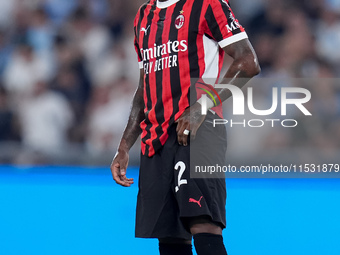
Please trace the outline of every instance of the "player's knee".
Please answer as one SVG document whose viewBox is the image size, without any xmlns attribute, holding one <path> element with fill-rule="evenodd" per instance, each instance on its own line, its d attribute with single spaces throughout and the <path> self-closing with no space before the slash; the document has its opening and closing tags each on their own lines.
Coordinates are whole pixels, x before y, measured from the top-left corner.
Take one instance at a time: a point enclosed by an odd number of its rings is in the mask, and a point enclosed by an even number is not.
<svg viewBox="0 0 340 255">
<path fill-rule="evenodd" d="M 218 235 L 222 235 L 222 228 L 211 220 L 210 217 L 206 217 L 202 216 L 204 217 L 199 217 L 191 219 L 189 222 L 189 226 L 191 234 L 193 235 L 201 233 L 208 233 Z"/>
<path fill-rule="evenodd" d="M 175 238 L 169 237 L 167 238 L 159 238 L 159 243 L 177 244 L 191 244 L 191 240 L 184 239 L 180 238 Z"/>
<path fill-rule="evenodd" d="M 190 231 L 192 235 L 198 234 L 201 233 L 208 233 L 218 235 L 222 235 L 222 228 L 214 224 L 210 223 L 205 223 L 201 224 L 194 224 L 194 225 L 190 227 Z"/>
</svg>

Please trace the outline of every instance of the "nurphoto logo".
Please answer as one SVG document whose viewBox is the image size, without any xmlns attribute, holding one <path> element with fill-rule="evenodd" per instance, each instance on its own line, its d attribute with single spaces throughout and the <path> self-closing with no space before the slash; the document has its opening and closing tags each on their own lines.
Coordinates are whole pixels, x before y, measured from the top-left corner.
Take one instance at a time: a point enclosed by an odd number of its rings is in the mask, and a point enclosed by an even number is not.
<svg viewBox="0 0 340 255">
<path fill-rule="evenodd" d="M 281 116 L 287 116 L 287 105 L 294 105 L 304 116 L 313 116 L 304 105 L 311 100 L 311 92 L 305 88 L 295 87 L 283 87 L 279 88 L 275 87 L 272 88 L 272 103 L 270 109 L 259 110 L 254 107 L 253 87 L 247 87 L 247 104 L 245 104 L 245 97 L 243 91 L 237 86 L 229 84 L 216 84 L 213 88 L 220 89 L 227 89 L 231 92 L 233 100 L 233 115 L 238 116 L 245 116 L 245 105 L 247 105 L 249 112 L 257 116 L 269 116 L 276 112 L 279 108 Z M 248 120 L 244 119 L 240 122 L 236 122 L 232 120 L 220 119 L 215 119 L 213 122 L 213 126 L 230 123 L 231 127 L 235 126 L 262 127 L 267 123 L 274 127 L 276 123 L 280 123 L 284 127 L 296 127 L 298 124 L 297 120 L 293 119 L 269 119 L 250 119 Z M 207 93 L 202 95 L 201 104 L 201 111 L 202 115 L 206 115 L 208 110 L 208 100 L 212 100 L 216 106 L 216 101 L 212 93 L 216 94 L 217 97 L 220 101 L 217 91 L 209 87 L 212 91 L 204 90 Z M 299 95 L 298 98 L 291 98 L 295 95 Z M 279 95 L 279 89 L 280 91 L 280 98 Z"/>
</svg>

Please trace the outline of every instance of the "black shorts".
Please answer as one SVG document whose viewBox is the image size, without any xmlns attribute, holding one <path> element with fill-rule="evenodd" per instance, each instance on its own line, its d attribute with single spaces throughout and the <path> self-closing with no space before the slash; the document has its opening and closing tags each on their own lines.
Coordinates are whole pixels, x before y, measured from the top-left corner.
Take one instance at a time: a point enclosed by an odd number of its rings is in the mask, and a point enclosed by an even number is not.
<svg viewBox="0 0 340 255">
<path fill-rule="evenodd" d="M 214 164 L 218 163 L 222 165 L 226 163 L 225 153 L 227 148 L 226 139 L 226 129 L 224 125 L 212 129 L 212 118 L 219 118 L 209 112 L 206 119 L 199 129 L 195 140 L 189 142 L 189 146 L 180 146 L 177 141 L 176 125 L 169 130 L 169 137 L 164 146 L 151 157 L 141 155 L 141 163 L 139 177 L 139 189 L 137 201 L 136 224 L 135 233 L 136 237 L 149 238 L 159 238 L 174 237 L 178 238 L 191 239 L 191 235 L 186 223 L 188 218 L 199 216 L 206 216 L 210 217 L 212 221 L 224 228 L 226 225 L 226 213 L 225 209 L 226 197 L 226 187 L 224 178 L 190 178 L 190 147 L 193 147 L 195 143 L 206 144 L 213 144 L 214 149 L 220 153 L 213 153 L 213 157 L 209 156 L 208 163 Z M 210 154 L 211 150 L 208 146 L 195 146 L 195 148 L 203 148 L 197 151 L 199 160 L 202 161 L 203 155 Z"/>
</svg>

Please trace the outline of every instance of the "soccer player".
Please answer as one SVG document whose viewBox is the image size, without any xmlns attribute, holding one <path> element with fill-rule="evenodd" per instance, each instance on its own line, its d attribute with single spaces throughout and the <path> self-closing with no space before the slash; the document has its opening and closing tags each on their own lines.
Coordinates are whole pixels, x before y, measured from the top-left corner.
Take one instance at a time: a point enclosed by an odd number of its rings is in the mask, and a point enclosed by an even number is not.
<svg viewBox="0 0 340 255">
<path fill-rule="evenodd" d="M 203 155 L 210 150 L 209 145 L 195 148 L 200 162 L 225 164 L 226 134 L 225 126 L 212 130 L 211 119 L 222 118 L 221 102 L 231 96 L 230 91 L 222 88 L 210 98 L 206 97 L 206 105 L 210 109 L 206 115 L 201 115 L 201 89 L 196 89 L 199 84 L 207 89 L 213 90 L 212 86 L 202 83 L 208 78 L 218 79 L 220 74 L 225 53 L 232 57 L 233 61 L 224 77 L 228 83 L 241 87 L 251 78 L 259 73 L 260 69 L 256 55 L 243 28 L 235 17 L 227 0 L 151 0 L 140 7 L 134 22 L 135 45 L 140 67 L 140 82 L 134 96 L 130 116 L 117 151 L 110 168 L 114 179 L 120 185 L 129 187 L 134 181 L 126 176 L 130 148 L 141 134 L 141 157 L 136 219 L 136 237 L 159 238 L 159 250 L 161 255 L 192 255 L 191 237 L 198 255 L 218 255 L 227 254 L 222 237 L 222 229 L 226 227 L 225 213 L 226 191 L 225 178 L 204 178 L 198 179 L 190 178 L 190 150 L 194 143 L 207 144 L 213 142 L 219 153 L 208 159 Z"/>
</svg>

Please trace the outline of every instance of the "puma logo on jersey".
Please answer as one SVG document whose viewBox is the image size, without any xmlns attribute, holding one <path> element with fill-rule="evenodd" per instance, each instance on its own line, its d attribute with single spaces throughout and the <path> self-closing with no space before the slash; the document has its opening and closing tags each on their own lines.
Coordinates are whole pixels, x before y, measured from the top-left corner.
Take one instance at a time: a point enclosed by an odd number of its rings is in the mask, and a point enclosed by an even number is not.
<svg viewBox="0 0 340 255">
<path fill-rule="evenodd" d="M 202 207 L 200 201 L 201 203 L 201 199 L 204 197 L 202 195 L 198 201 L 192 198 L 189 198 L 189 202 L 196 203 L 200 206 L 198 207 Z"/>
<path fill-rule="evenodd" d="M 142 27 L 140 31 L 143 32 L 144 32 L 145 35 L 147 35 L 147 32 L 150 26 L 150 25 L 146 28 Z"/>
</svg>

